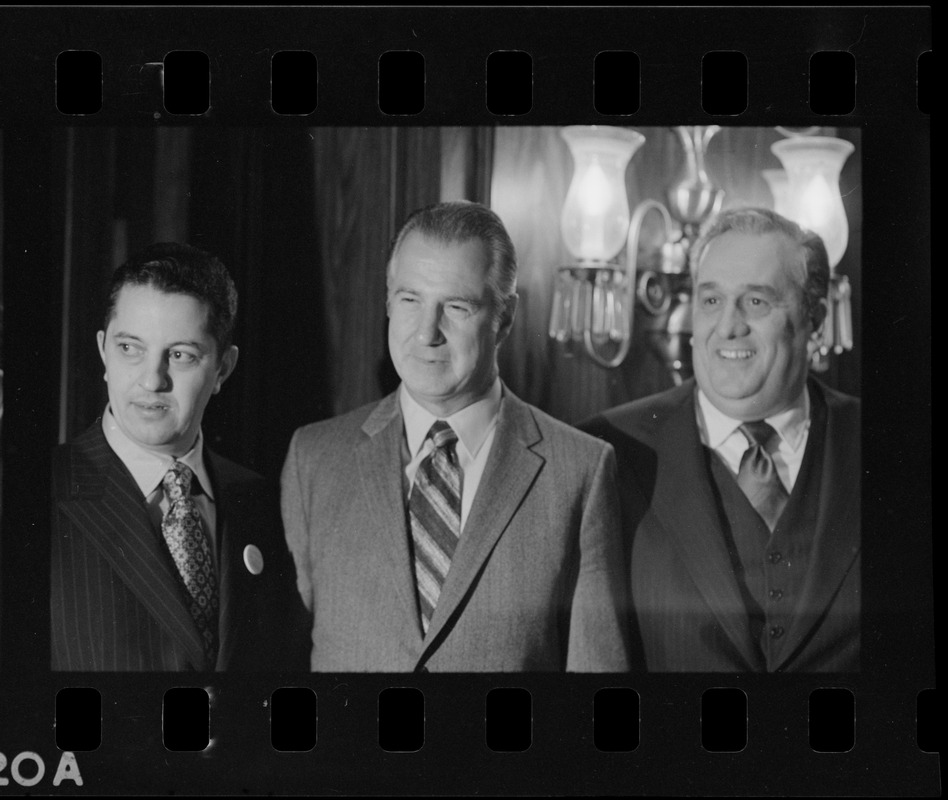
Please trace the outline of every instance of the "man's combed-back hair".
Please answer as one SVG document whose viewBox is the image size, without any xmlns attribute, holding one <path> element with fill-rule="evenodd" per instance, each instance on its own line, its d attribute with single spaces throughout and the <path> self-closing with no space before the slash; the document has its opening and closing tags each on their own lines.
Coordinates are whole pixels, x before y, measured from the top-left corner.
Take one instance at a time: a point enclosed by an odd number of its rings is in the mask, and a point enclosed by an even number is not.
<svg viewBox="0 0 948 800">
<path fill-rule="evenodd" d="M 388 278 L 391 279 L 394 256 L 407 236 L 415 232 L 445 244 L 462 244 L 471 240 L 481 240 L 489 250 L 491 261 L 488 277 L 495 312 L 499 314 L 506 300 L 516 293 L 517 264 L 514 246 L 499 216 L 487 206 L 469 201 L 460 200 L 440 203 L 417 210 L 410 215 L 394 239 L 390 248 L 388 263 Z"/>
<path fill-rule="evenodd" d="M 115 270 L 109 283 L 105 306 L 104 329 L 115 315 L 116 302 L 121 289 L 126 286 L 148 286 L 164 293 L 189 295 L 204 303 L 208 309 L 208 331 L 216 341 L 219 359 L 232 344 L 238 298 L 234 283 L 225 266 L 218 258 L 190 245 L 175 243 L 155 243 L 133 256 Z"/>
<path fill-rule="evenodd" d="M 758 235 L 781 233 L 797 246 L 801 254 L 800 261 L 795 265 L 793 277 L 802 290 L 804 311 L 817 329 L 824 319 L 820 302 L 828 297 L 830 270 L 828 256 L 824 243 L 818 234 L 802 228 L 794 222 L 767 208 L 755 207 L 744 207 L 723 211 L 711 220 L 695 244 L 691 254 L 691 273 L 694 280 L 698 267 L 712 241 L 728 232 Z"/>
</svg>

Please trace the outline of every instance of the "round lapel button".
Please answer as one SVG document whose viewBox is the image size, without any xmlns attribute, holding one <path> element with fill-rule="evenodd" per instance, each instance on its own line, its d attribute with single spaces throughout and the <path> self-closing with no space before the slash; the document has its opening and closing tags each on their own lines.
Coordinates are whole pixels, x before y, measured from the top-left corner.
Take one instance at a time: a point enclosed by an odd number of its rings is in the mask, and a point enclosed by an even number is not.
<svg viewBox="0 0 948 800">
<path fill-rule="evenodd" d="M 261 551 L 254 545 L 247 545 L 243 551 L 243 557 L 244 563 L 249 572 L 254 575 L 258 575 L 263 571 L 264 565 L 263 557 Z"/>
</svg>

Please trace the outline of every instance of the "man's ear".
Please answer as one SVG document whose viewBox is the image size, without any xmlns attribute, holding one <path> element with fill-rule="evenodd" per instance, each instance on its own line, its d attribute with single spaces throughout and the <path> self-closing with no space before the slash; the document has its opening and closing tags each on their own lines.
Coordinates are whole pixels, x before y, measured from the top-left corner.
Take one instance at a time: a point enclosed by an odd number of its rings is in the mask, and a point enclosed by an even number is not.
<svg viewBox="0 0 948 800">
<path fill-rule="evenodd" d="M 519 296 L 515 293 L 504 299 L 504 307 L 501 313 L 500 318 L 497 335 L 497 344 L 500 345 L 507 337 L 510 332 L 515 318 L 518 305 Z"/>
<path fill-rule="evenodd" d="M 101 330 L 98 331 L 96 336 L 99 354 L 104 366 L 107 366 L 106 363 L 104 348 L 105 342 L 105 331 Z M 108 381 L 107 372 L 104 376 L 104 380 Z"/>
<path fill-rule="evenodd" d="M 824 337 L 824 326 L 826 325 L 828 317 L 828 300 L 825 298 L 821 298 L 818 305 L 811 312 L 810 319 L 812 330 L 809 338 L 808 347 L 810 356 L 822 345 Z"/>
<path fill-rule="evenodd" d="M 233 372 L 237 364 L 239 352 L 237 346 L 231 345 L 225 352 L 221 358 L 217 379 L 213 392 L 215 395 L 219 392 L 224 382 Z"/>
</svg>

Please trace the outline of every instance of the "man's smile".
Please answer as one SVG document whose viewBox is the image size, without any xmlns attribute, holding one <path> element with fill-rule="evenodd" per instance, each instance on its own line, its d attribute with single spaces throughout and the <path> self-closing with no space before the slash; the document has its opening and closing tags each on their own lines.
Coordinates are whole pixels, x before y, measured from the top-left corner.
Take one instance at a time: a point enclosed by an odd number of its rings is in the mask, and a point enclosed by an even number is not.
<svg viewBox="0 0 948 800">
<path fill-rule="evenodd" d="M 140 401 L 132 401 L 130 404 L 138 413 L 149 416 L 155 416 L 160 415 L 166 412 L 171 408 L 169 403 L 157 401 L 152 402 Z"/>
<path fill-rule="evenodd" d="M 753 357 L 756 353 L 756 351 L 751 349 L 717 349 L 717 355 L 726 360 L 745 360 Z"/>
</svg>

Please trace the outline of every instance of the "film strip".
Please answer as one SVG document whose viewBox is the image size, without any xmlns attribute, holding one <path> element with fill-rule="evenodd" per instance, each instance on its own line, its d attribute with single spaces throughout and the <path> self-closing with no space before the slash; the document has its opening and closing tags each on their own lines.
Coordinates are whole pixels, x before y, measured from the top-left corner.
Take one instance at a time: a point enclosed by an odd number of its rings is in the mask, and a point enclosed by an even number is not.
<svg viewBox="0 0 948 800">
<path fill-rule="evenodd" d="M 937 557 L 931 538 L 930 312 L 931 216 L 930 190 L 931 16 L 930 8 L 460 8 L 86 9 L 6 9 L 0 12 L 0 103 L 4 373 L 2 534 L 0 556 L 0 793 L 497 794 L 940 795 L 934 606 Z M 61 148 L 69 134 L 83 143 L 108 130 L 130 140 L 162 130 L 191 129 L 205 138 L 201 157 L 234 166 L 215 135 L 251 128 L 263 137 L 308 130 L 498 129 L 573 124 L 641 127 L 714 124 L 742 128 L 844 128 L 859 133 L 861 179 L 862 337 L 863 457 L 862 663 L 859 673 L 558 674 L 58 673 L 49 671 L 49 452 L 61 430 L 61 393 L 76 380 L 63 373 L 63 218 L 64 158 L 79 180 L 97 180 L 95 149 Z M 137 202 L 134 189 L 109 194 L 110 202 Z M 298 178 L 285 162 L 282 185 Z"/>
</svg>

